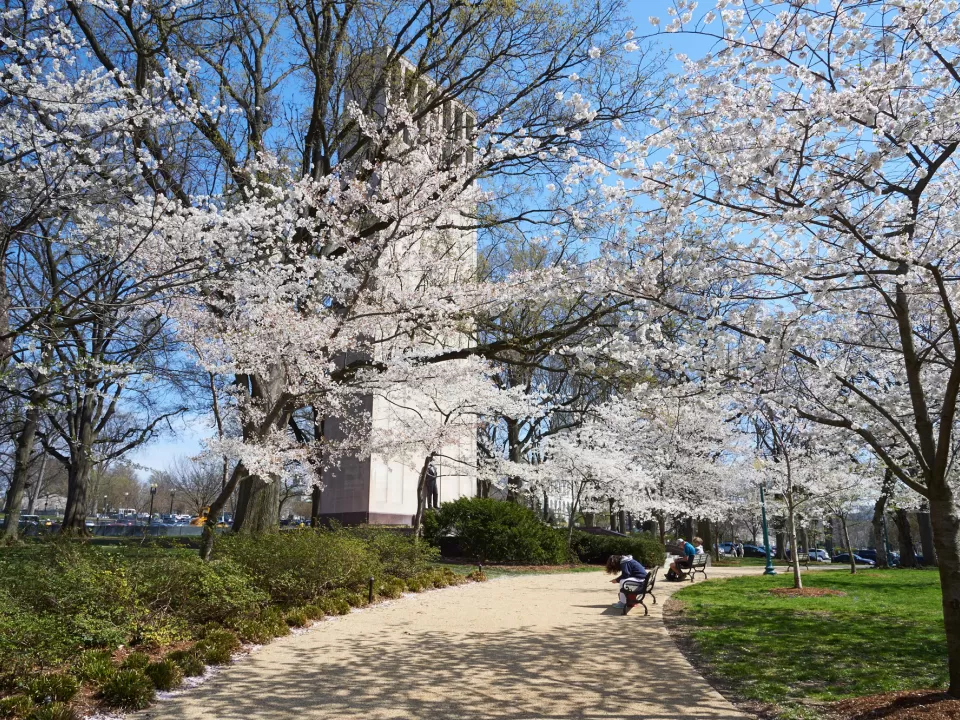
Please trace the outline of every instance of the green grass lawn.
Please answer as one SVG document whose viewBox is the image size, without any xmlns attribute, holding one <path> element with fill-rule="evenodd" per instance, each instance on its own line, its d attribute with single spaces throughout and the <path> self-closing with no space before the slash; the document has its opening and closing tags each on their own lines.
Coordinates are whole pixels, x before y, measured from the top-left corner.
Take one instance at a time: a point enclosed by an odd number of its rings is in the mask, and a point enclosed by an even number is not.
<svg viewBox="0 0 960 720">
<path fill-rule="evenodd" d="M 804 587 L 833 588 L 847 596 L 782 598 L 769 594 L 769 588 L 792 586 L 792 575 L 746 577 L 696 584 L 674 595 L 681 605 L 680 622 L 693 625 L 690 631 L 700 668 L 721 682 L 738 699 L 775 705 L 783 718 L 818 718 L 815 703 L 897 690 L 945 687 L 947 680 L 946 652 L 938 575 L 932 570 L 871 570 L 852 575 L 842 572 L 809 573 L 804 576 Z"/>
</svg>

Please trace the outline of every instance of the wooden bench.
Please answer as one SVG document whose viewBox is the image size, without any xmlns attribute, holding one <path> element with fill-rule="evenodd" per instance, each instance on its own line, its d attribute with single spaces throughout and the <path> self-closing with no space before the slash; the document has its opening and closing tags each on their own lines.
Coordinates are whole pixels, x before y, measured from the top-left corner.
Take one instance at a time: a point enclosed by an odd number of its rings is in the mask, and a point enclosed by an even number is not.
<svg viewBox="0 0 960 720">
<path fill-rule="evenodd" d="M 690 582 L 694 582 L 695 575 L 699 572 L 703 575 L 704 579 L 707 579 L 706 570 L 708 555 L 706 553 L 693 556 L 689 567 L 681 566 Z"/>
<path fill-rule="evenodd" d="M 646 578 L 642 581 L 629 579 L 624 581 L 621 587 L 626 599 L 622 609 L 622 614 L 626 615 L 630 609 L 638 604 L 644 607 L 644 614 L 648 616 L 648 609 L 644 602 L 644 598 L 648 595 L 653 598 L 653 604 L 657 603 L 656 597 L 653 593 L 657 573 L 660 567 L 655 567 L 648 571 Z"/>
</svg>

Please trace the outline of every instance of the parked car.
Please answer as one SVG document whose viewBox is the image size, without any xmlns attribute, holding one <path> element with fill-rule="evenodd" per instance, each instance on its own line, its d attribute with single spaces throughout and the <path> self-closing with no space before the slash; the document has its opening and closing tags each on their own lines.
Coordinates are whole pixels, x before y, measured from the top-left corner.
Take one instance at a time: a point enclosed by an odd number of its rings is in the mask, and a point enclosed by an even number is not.
<svg viewBox="0 0 960 720">
<path fill-rule="evenodd" d="M 719 552 L 729 555 L 733 554 L 733 542 L 723 542 L 718 545 Z"/>
<path fill-rule="evenodd" d="M 850 556 L 849 553 L 841 553 L 832 557 L 831 561 L 834 563 L 842 563 L 849 564 L 850 560 Z M 860 564 L 870 566 L 875 566 L 875 561 L 864 558 L 854 553 L 854 560 L 855 564 Z"/>
<path fill-rule="evenodd" d="M 764 547 L 750 544 L 743 544 L 743 556 L 747 558 L 753 557 L 754 558 L 766 558 L 766 552 Z"/>
<path fill-rule="evenodd" d="M 816 562 L 831 562 L 830 556 L 825 549 L 821 548 L 808 550 L 810 560 Z"/>
<path fill-rule="evenodd" d="M 873 548 L 869 548 L 865 549 L 858 549 L 855 553 L 859 556 L 876 563 L 877 559 L 877 551 Z M 896 551 L 890 551 L 887 555 L 888 564 L 892 566 L 898 566 L 900 563 L 900 553 Z"/>
</svg>

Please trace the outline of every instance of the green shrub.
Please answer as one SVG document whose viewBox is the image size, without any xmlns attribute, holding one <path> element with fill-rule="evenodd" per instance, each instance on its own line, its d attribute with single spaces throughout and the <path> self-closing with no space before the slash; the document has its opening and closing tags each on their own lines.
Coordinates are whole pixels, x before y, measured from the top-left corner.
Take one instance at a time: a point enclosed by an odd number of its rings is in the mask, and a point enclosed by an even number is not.
<svg viewBox="0 0 960 720">
<path fill-rule="evenodd" d="M 323 609 L 318 604 L 310 604 L 302 607 L 302 611 L 310 621 L 322 619 L 325 614 Z"/>
<path fill-rule="evenodd" d="M 376 594 L 382 597 L 394 599 L 401 596 L 406 588 L 404 581 L 398 578 L 390 578 L 377 585 L 376 590 Z"/>
<path fill-rule="evenodd" d="M 427 514 L 424 521 L 424 534 L 431 544 L 439 546 L 441 538 L 451 534 L 457 537 L 461 554 L 481 561 L 514 562 L 537 564 L 560 564 L 568 562 L 570 558 L 563 533 L 543 523 L 535 512 L 519 504 L 486 498 L 471 498 L 463 497 L 454 502 L 442 504 L 438 510 Z"/>
<path fill-rule="evenodd" d="M 406 578 L 428 569 L 431 563 L 437 560 L 439 556 L 438 550 L 431 545 L 415 541 L 412 535 L 404 534 L 391 530 L 369 526 L 345 529 L 341 531 L 363 540 L 378 559 L 381 567 L 381 573 L 375 576 L 390 576 L 400 578 Z"/>
<path fill-rule="evenodd" d="M 582 562 L 596 564 L 604 564 L 610 555 L 631 555 L 639 562 L 646 567 L 658 567 L 663 565 L 666 556 L 664 546 L 653 536 L 649 534 L 632 535 L 626 537 L 610 535 L 598 535 L 582 532 L 574 532 L 573 545 L 574 550 Z"/>
<path fill-rule="evenodd" d="M 324 614 L 334 616 L 349 614 L 351 608 L 348 602 L 342 598 L 330 597 L 323 597 L 317 600 L 317 606 L 324 610 Z"/>
<path fill-rule="evenodd" d="M 126 656 L 121 663 L 121 668 L 127 670 L 142 670 L 150 664 L 151 660 L 150 656 L 146 653 L 138 651 L 135 651 Z"/>
<path fill-rule="evenodd" d="M 269 631 L 271 638 L 284 636 L 290 634 L 289 626 L 286 622 L 285 613 L 279 607 L 269 607 L 263 609 L 260 614 L 259 620 Z"/>
<path fill-rule="evenodd" d="M 227 647 L 210 643 L 206 640 L 198 642 L 195 647 L 199 655 L 202 659 L 204 663 L 215 666 L 229 664 L 232 658 L 232 653 Z"/>
<path fill-rule="evenodd" d="M 274 602 L 283 606 L 293 606 L 308 603 L 326 591 L 339 588 L 357 591 L 364 587 L 368 577 L 383 574 L 379 557 L 364 539 L 345 532 L 306 528 L 289 532 L 265 535 L 254 538 L 237 535 L 223 538 L 218 541 L 220 552 L 243 568 L 252 579 L 254 585 L 269 595 Z"/>
<path fill-rule="evenodd" d="M 184 674 L 180 667 L 174 662 L 165 659 L 160 661 L 151 663 L 145 668 L 144 672 L 151 680 L 157 689 L 163 691 L 169 691 L 176 688 L 182 683 Z"/>
<path fill-rule="evenodd" d="M 272 629 L 269 625 L 257 619 L 246 618 L 237 622 L 235 626 L 238 635 L 243 642 L 255 644 L 264 644 L 270 641 L 274 636 Z"/>
<path fill-rule="evenodd" d="M 69 704 L 61 702 L 52 702 L 35 708 L 25 716 L 25 720 L 79 720 L 80 716 Z"/>
<path fill-rule="evenodd" d="M 59 541 L 6 549 L 0 557 L 0 637 L 0 669 L 16 668 L 20 673 L 34 666 L 50 666 L 64 664 L 85 648 L 127 644 L 146 619 L 146 610 L 138 600 L 123 558 L 82 545 Z"/>
<path fill-rule="evenodd" d="M 203 640 L 208 644 L 223 648 L 232 653 L 240 649 L 241 642 L 236 633 L 224 628 L 216 628 L 205 633 Z"/>
<path fill-rule="evenodd" d="M 287 612 L 285 615 L 285 620 L 288 626 L 300 628 L 305 627 L 310 623 L 311 619 L 303 609 L 296 609 Z"/>
<path fill-rule="evenodd" d="M 208 563 L 204 562 L 193 552 L 166 552 L 139 558 L 131 567 L 132 578 L 137 584 L 137 591 L 152 615 L 163 617 L 174 616 L 192 625 L 211 623 L 220 624 L 233 617 L 252 613 L 268 602 L 269 597 L 238 564 L 228 559 L 218 559 Z"/>
<path fill-rule="evenodd" d="M 0 718 L 13 718 L 25 715 L 33 708 L 34 704 L 32 698 L 24 694 L 16 694 L 0 699 Z"/>
<path fill-rule="evenodd" d="M 102 685 L 98 694 L 101 700 L 108 706 L 125 710 L 139 710 L 148 706 L 155 698 L 155 690 L 153 682 L 143 671 L 131 669 L 121 669 Z"/>
<path fill-rule="evenodd" d="M 71 675 L 64 673 L 48 673 L 28 679 L 23 685 L 22 690 L 37 703 L 68 702 L 76 695 L 80 688 L 79 682 Z"/>
<path fill-rule="evenodd" d="M 165 659 L 178 665 L 185 677 L 193 677 L 203 675 L 205 668 L 205 664 L 199 651 L 195 648 L 189 648 L 191 649 L 172 651 L 166 654 Z"/>
<path fill-rule="evenodd" d="M 108 650 L 90 650 L 81 654 L 73 664 L 73 673 L 81 680 L 97 683 L 101 683 L 110 677 L 116 670 L 112 657 L 112 653 Z"/>
<path fill-rule="evenodd" d="M 419 593 L 425 589 L 424 581 L 419 576 L 414 576 L 406 580 L 406 587 L 410 592 Z"/>
</svg>

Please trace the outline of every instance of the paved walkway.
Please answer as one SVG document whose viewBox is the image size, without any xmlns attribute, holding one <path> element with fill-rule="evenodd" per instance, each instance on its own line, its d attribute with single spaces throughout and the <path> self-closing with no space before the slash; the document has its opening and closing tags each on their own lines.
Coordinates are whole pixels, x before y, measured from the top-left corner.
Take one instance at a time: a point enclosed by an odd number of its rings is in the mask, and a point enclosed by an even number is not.
<svg viewBox="0 0 960 720">
<path fill-rule="evenodd" d="M 680 720 L 706 718 L 729 720 L 752 717 L 737 710 L 706 683 L 685 660 L 666 633 L 660 611 L 667 596 L 686 584 L 658 582 L 658 603 L 646 618 L 639 606 L 626 617 L 610 605 L 616 601 L 616 587 L 600 572 L 511 577 L 411 596 L 318 624 L 311 632 L 280 639 L 231 666 L 201 686 L 164 701 L 135 717 L 162 720 L 284 720 L 299 718 L 334 720 L 428 720 L 451 719 L 530 720 L 607 719 Z M 711 569 L 711 577 L 760 572 L 761 568 Z"/>
</svg>

